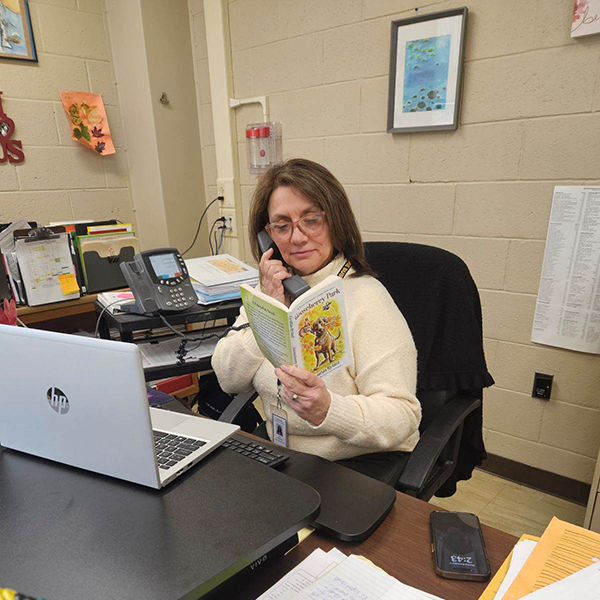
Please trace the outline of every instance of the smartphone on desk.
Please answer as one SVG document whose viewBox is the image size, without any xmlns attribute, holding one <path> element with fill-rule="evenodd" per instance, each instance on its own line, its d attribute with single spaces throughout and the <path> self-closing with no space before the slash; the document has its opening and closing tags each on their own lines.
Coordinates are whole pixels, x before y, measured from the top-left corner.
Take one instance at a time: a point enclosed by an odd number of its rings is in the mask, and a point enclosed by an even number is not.
<svg viewBox="0 0 600 600">
<path fill-rule="evenodd" d="M 290 299 L 291 303 L 307 291 L 310 290 L 310 286 L 298 275 L 293 275 L 293 276 L 282 281 L 283 286 Z M 288 267 L 283 258 L 279 249 L 265 230 L 261 230 L 258 234 L 257 239 L 261 254 L 263 254 L 272 248 L 273 250 L 273 255 L 271 256 L 271 260 L 277 260 L 281 261 L 284 267 Z"/>
<path fill-rule="evenodd" d="M 471 513 L 466 513 L 439 511 L 433 511 L 430 516 L 433 555 L 435 573 L 442 577 L 453 579 L 480 581 L 487 581 L 490 577 L 491 571 L 485 548 L 484 540 L 478 517 Z"/>
</svg>

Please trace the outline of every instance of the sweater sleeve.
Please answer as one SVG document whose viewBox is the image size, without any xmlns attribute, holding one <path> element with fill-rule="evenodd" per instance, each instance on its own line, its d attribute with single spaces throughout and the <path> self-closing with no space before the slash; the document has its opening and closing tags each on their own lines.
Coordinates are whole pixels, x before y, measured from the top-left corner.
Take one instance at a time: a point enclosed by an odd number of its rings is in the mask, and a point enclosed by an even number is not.
<svg viewBox="0 0 600 600">
<path fill-rule="evenodd" d="M 332 435 L 350 445 L 381 451 L 393 450 L 413 436 L 414 444 L 418 439 L 418 428 L 421 417 L 421 407 L 416 395 L 416 379 L 417 369 L 416 350 L 411 333 L 405 320 L 387 291 L 378 281 L 366 277 L 364 282 L 349 280 L 355 292 L 347 295 L 348 311 L 352 315 L 350 320 L 354 367 L 351 371 L 358 393 L 349 395 L 336 394 L 333 384 L 330 389 L 331 403 L 325 419 L 319 426 L 313 428 L 316 435 Z"/>
<path fill-rule="evenodd" d="M 224 338 L 220 340 L 216 346 L 211 362 L 221 387 L 226 393 L 235 394 L 252 391 L 254 376 L 264 360 L 265 360 L 256 342 L 252 330 L 248 327 L 240 331 L 232 331 Z M 234 326 L 238 327 L 248 322 L 243 306 Z"/>
</svg>

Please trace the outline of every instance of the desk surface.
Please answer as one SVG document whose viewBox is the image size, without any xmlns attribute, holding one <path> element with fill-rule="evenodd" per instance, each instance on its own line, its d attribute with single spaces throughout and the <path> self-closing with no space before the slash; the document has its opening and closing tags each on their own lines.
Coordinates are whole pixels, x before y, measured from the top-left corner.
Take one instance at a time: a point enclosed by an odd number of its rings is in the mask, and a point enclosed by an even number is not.
<svg viewBox="0 0 600 600">
<path fill-rule="evenodd" d="M 396 502 L 387 518 L 369 539 L 358 544 L 346 543 L 329 539 L 315 532 L 285 556 L 260 571 L 260 576 L 253 577 L 244 575 L 227 589 L 223 598 L 228 597 L 238 600 L 254 600 L 317 548 L 327 551 L 335 546 L 345 553 L 363 555 L 390 574 L 404 583 L 418 588 L 447 600 L 477 600 L 488 583 L 467 582 L 440 578 L 434 573 L 432 561 L 429 522 L 429 515 L 437 507 L 398 492 Z M 516 537 L 487 526 L 483 526 L 484 539 L 493 574 L 495 573 L 517 541 Z"/>
</svg>

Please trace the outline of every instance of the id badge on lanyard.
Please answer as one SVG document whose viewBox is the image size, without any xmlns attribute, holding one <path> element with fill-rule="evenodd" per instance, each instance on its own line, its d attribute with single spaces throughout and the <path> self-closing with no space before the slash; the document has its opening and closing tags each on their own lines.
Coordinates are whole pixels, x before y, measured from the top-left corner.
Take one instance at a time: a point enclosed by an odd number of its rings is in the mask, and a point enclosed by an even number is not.
<svg viewBox="0 0 600 600">
<path fill-rule="evenodd" d="M 277 399 L 277 405 L 271 405 L 273 432 L 273 442 L 287 449 L 288 445 L 287 424 L 287 412 L 283 409 L 281 401 L 281 384 L 278 380 Z"/>
</svg>

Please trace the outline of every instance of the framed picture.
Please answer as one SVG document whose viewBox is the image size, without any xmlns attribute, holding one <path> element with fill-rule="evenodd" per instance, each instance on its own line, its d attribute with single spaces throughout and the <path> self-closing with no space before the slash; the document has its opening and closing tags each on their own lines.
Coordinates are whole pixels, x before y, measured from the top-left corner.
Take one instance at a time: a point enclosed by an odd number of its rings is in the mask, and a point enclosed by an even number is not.
<svg viewBox="0 0 600 600">
<path fill-rule="evenodd" d="M 574 5 L 572 21 L 571 38 L 593 34 L 600 33 L 600 0 L 574 0 Z"/>
<path fill-rule="evenodd" d="M 464 7 L 392 21 L 391 34 L 390 66 L 387 133 L 440 130 L 453 130 L 457 128 L 459 116 L 467 13 L 468 9 Z"/>
<path fill-rule="evenodd" d="M 0 0 L 0 58 L 7 58 L 24 60 L 37 61 L 37 57 L 34 40 L 29 11 L 28 0 Z"/>
</svg>

